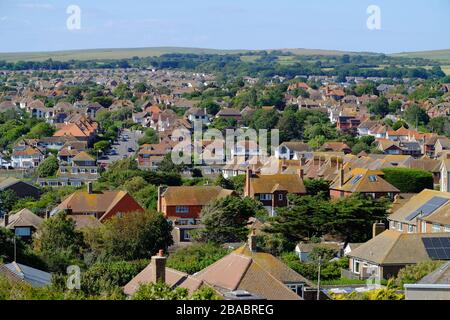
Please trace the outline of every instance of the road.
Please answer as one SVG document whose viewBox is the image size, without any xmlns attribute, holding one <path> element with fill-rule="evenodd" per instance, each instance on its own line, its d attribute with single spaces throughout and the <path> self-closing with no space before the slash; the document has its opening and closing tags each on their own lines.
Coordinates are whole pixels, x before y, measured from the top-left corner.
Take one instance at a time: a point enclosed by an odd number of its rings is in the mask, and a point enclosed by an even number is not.
<svg viewBox="0 0 450 320">
<path fill-rule="evenodd" d="M 118 144 L 111 145 L 111 151 L 116 151 L 118 155 L 108 155 L 99 161 L 109 164 L 113 162 L 124 158 L 125 157 L 130 157 L 134 156 L 139 147 L 138 140 L 144 135 L 137 131 L 132 131 L 128 129 L 124 129 L 119 136 L 118 140 Z M 128 140 L 127 138 L 126 141 L 123 141 L 124 136 L 128 136 Z M 128 151 L 128 148 L 132 148 L 133 151 L 131 152 Z"/>
</svg>

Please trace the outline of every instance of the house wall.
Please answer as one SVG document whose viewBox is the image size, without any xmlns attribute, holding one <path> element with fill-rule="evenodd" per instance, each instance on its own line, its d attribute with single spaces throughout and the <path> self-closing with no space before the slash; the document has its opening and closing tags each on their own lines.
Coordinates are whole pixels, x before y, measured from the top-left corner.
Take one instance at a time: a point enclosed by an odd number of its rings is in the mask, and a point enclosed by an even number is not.
<svg viewBox="0 0 450 320">
<path fill-rule="evenodd" d="M 144 210 L 136 201 L 131 195 L 127 194 L 117 203 L 117 204 L 102 217 L 102 221 L 109 219 L 115 216 L 119 213 L 123 213 L 124 214 L 134 212 L 144 212 Z"/>
<path fill-rule="evenodd" d="M 200 217 L 200 213 L 203 207 L 204 206 L 198 205 L 193 205 L 187 206 L 189 208 L 189 212 L 185 213 L 177 213 L 176 211 L 176 207 L 179 206 L 186 206 L 181 203 L 177 205 L 171 205 L 169 206 L 167 205 L 164 197 L 162 197 L 161 200 L 161 211 L 167 219 L 168 218 L 172 219 L 181 218 L 188 218 L 197 219 Z"/>
</svg>

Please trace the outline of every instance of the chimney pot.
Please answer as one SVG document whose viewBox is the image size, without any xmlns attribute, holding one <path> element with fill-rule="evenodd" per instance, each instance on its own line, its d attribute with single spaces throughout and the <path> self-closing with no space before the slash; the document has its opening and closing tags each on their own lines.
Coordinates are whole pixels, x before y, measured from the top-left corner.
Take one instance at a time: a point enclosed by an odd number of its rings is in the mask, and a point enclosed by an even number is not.
<svg viewBox="0 0 450 320">
<path fill-rule="evenodd" d="M 256 231 L 257 230 L 253 229 L 251 234 L 248 239 L 248 244 L 250 251 L 255 252 L 257 251 L 257 240 Z"/>
<path fill-rule="evenodd" d="M 158 250 L 160 251 L 156 255 L 151 258 L 151 275 L 150 279 L 152 283 L 165 282 L 166 262 L 166 258 L 163 254 L 163 250 Z"/>
<path fill-rule="evenodd" d="M 93 192 L 93 186 L 92 182 L 87 182 L 87 190 L 88 194 L 92 194 Z"/>
<path fill-rule="evenodd" d="M 373 224 L 373 238 L 374 238 L 385 231 L 386 229 L 386 227 L 384 223 L 378 222 Z"/>
<path fill-rule="evenodd" d="M 4 216 L 4 227 L 6 228 L 9 223 L 9 214 L 6 213 Z"/>
</svg>

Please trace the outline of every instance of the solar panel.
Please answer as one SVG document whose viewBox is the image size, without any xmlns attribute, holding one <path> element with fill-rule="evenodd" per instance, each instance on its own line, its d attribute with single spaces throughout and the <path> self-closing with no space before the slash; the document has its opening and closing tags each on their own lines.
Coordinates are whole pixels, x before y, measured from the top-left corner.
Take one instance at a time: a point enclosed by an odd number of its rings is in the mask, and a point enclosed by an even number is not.
<svg viewBox="0 0 450 320">
<path fill-rule="evenodd" d="M 415 218 L 420 214 L 421 214 L 425 217 L 429 215 L 435 211 L 443 205 L 449 201 L 449 199 L 448 198 L 438 197 L 434 197 L 430 200 L 407 217 L 406 216 L 406 220 L 411 220 Z"/>
<path fill-rule="evenodd" d="M 426 238 L 422 238 L 425 248 L 429 257 L 433 260 L 450 260 L 450 237 L 428 237 Z"/>
</svg>

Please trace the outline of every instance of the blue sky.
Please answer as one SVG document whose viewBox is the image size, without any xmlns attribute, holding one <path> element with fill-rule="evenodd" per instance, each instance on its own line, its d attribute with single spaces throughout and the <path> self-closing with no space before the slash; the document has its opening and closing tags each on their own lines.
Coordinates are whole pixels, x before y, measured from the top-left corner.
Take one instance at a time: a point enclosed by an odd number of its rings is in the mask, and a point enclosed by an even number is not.
<svg viewBox="0 0 450 320">
<path fill-rule="evenodd" d="M 176 46 L 227 49 L 258 49 L 303 48 L 382 52 L 386 53 L 450 48 L 450 0 L 339 0 L 271 0 L 129 0 L 125 1 L 61 0 L 0 0 L 0 52 L 65 50 L 95 48 L 120 48 L 166 46 Z M 66 26 L 67 15 L 66 8 L 73 4 L 81 8 L 81 29 L 69 31 Z M 366 25 L 368 15 L 365 9 L 372 4 L 381 7 L 381 30 L 369 30 Z"/>
</svg>

